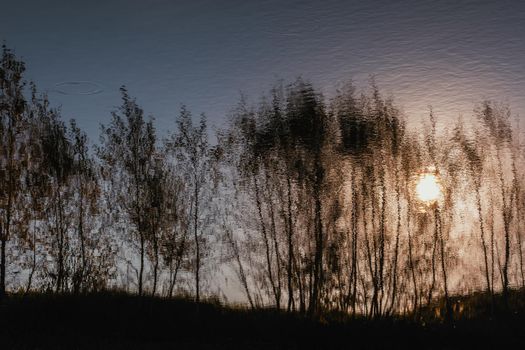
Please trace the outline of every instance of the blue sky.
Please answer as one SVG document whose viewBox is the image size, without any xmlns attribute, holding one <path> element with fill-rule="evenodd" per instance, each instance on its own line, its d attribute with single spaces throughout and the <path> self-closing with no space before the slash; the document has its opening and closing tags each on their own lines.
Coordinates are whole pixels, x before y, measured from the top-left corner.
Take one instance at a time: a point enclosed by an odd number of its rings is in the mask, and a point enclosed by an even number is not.
<svg viewBox="0 0 525 350">
<path fill-rule="evenodd" d="M 172 128 L 181 103 L 186 103 L 195 115 L 205 112 L 213 125 L 221 126 L 229 110 L 237 103 L 241 90 L 254 100 L 279 79 L 291 80 L 300 75 L 310 80 L 329 97 L 338 86 L 351 79 L 361 87 L 372 73 L 384 91 L 397 97 L 412 122 L 416 123 L 427 115 L 427 105 L 432 105 L 442 121 L 469 114 L 474 103 L 486 98 L 508 102 L 516 114 L 525 115 L 525 2 L 517 1 L 223 1 L 202 0 L 182 1 L 150 0 L 62 1 L 11 0 L 2 4 L 0 14 L 0 36 L 28 65 L 27 77 L 35 81 L 40 90 L 47 91 L 53 104 L 61 106 L 65 120 L 75 117 L 93 141 L 98 140 L 98 126 L 109 119 L 110 111 L 120 103 L 118 89 L 124 83 L 149 115 L 154 114 L 160 131 Z M 103 90 L 96 94 L 78 94 L 87 83 L 69 86 L 67 95 L 56 91 L 60 88 L 67 91 L 67 82 L 90 82 Z"/>
</svg>

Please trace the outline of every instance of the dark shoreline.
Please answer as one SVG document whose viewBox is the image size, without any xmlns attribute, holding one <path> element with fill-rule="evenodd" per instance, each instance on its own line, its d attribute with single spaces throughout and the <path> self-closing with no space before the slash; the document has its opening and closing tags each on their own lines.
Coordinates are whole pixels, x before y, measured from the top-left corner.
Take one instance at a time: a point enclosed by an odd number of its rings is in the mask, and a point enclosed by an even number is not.
<svg viewBox="0 0 525 350">
<path fill-rule="evenodd" d="M 492 317 L 460 318 L 449 324 L 436 320 L 425 322 L 416 322 L 410 319 L 392 317 L 380 320 L 352 319 L 343 320 L 336 315 L 327 316 L 320 320 L 313 321 L 296 314 L 289 314 L 270 309 L 252 310 L 223 306 L 218 303 L 200 303 L 197 313 L 195 303 L 182 299 L 168 299 L 157 297 L 141 297 L 117 293 L 99 293 L 81 296 L 34 294 L 24 297 L 13 295 L 0 304 L 0 333 L 2 349 L 195 349 L 289 349 L 394 348 L 442 349 L 459 348 L 500 348 L 525 344 L 525 318 L 521 312 L 512 312 Z"/>
</svg>

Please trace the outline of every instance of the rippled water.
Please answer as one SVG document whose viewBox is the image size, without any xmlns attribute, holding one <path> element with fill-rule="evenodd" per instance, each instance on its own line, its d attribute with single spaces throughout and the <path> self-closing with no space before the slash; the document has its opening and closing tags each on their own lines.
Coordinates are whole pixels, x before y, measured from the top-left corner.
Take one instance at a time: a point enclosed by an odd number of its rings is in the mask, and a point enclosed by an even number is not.
<svg viewBox="0 0 525 350">
<path fill-rule="evenodd" d="M 55 90 L 52 90 L 52 92 L 56 92 L 65 95 L 91 95 L 98 94 L 103 92 L 102 86 L 96 83 L 88 81 L 73 81 L 69 82 L 63 82 L 55 84 Z"/>
<path fill-rule="evenodd" d="M 521 2 L 467 1 L 405 1 L 398 3 L 383 1 L 290 1 L 229 2 L 197 1 L 172 3 L 158 0 L 153 2 L 112 0 L 96 6 L 84 1 L 65 2 L 56 0 L 44 3 L 27 0 L 4 5 L 0 15 L 1 37 L 27 61 L 30 75 L 42 88 L 52 91 L 62 82 L 88 81 L 108 88 L 96 96 L 58 95 L 52 98 L 68 115 L 77 117 L 93 138 L 97 138 L 99 122 L 106 120 L 112 107 L 118 104 L 118 86 L 125 83 L 144 106 L 146 111 L 155 115 L 161 124 L 169 127 L 180 103 L 185 103 L 197 113 L 206 112 L 215 124 L 220 124 L 243 90 L 254 99 L 279 78 L 292 79 L 299 75 L 309 78 L 329 96 L 346 80 L 353 79 L 360 85 L 366 85 L 371 73 L 384 89 L 396 96 L 412 120 L 417 121 L 425 115 L 430 104 L 441 117 L 455 119 L 460 113 L 469 114 L 473 105 L 483 98 L 508 101 L 516 113 L 524 114 L 525 69 L 523 63 L 524 53 L 525 7 Z"/>
<path fill-rule="evenodd" d="M 372 75 L 384 93 L 394 96 L 396 104 L 404 111 L 413 136 L 428 135 L 428 128 L 420 128 L 422 120 L 428 121 L 428 109 L 432 106 L 439 126 L 453 126 L 458 116 L 470 117 L 474 106 L 486 99 L 507 102 L 516 116 L 525 116 L 525 5 L 517 1 L 405 1 L 396 3 L 388 1 L 231 1 L 227 3 L 208 0 L 196 0 L 187 2 L 110 0 L 103 3 L 23 0 L 0 7 L 0 36 L 28 65 L 28 75 L 40 89 L 49 92 L 52 104 L 61 105 L 65 119 L 76 118 L 92 140 L 98 140 L 100 123 L 107 123 L 111 112 L 120 102 L 118 87 L 124 83 L 147 113 L 155 116 L 158 130 L 172 129 L 181 103 L 185 103 L 195 114 L 205 112 L 212 124 L 222 127 L 243 91 L 253 103 L 280 79 L 292 81 L 301 75 L 324 93 L 327 101 L 351 79 L 358 88 L 368 89 Z M 370 201 L 370 207 L 365 207 L 354 225 L 388 225 L 387 249 L 396 245 L 394 224 L 402 210 L 404 223 L 411 218 L 416 222 L 413 231 L 422 261 L 421 283 L 428 281 L 429 260 L 428 247 L 438 247 L 437 232 L 446 231 L 451 269 L 449 282 L 451 291 L 483 286 L 477 215 L 486 217 L 495 233 L 494 251 L 501 252 L 504 221 L 500 214 L 506 210 L 504 201 L 490 191 L 498 193 L 496 141 L 475 147 L 490 156 L 482 185 L 476 188 L 484 198 L 494 198 L 494 203 L 483 202 L 482 209 L 476 212 L 475 181 L 461 173 L 457 184 L 452 169 L 462 168 L 445 157 L 440 162 L 452 168 L 441 171 L 440 176 L 460 194 L 438 220 L 430 211 L 410 212 L 408 186 L 402 202 L 394 198 L 397 175 L 390 164 L 384 163 L 382 144 L 375 145 L 371 170 L 365 165 L 359 168 L 352 162 L 340 162 L 347 173 L 338 176 L 344 178 L 357 168 L 366 193 L 358 195 Z M 430 165 L 432 156 L 428 156 L 411 168 L 414 176 Z M 379 180 L 391 187 L 379 194 L 373 192 Z M 430 154 L 426 140 L 418 140 L 416 147 Z M 508 175 L 511 156 L 503 153 L 507 163 L 501 171 Z M 375 211 L 387 207 L 386 218 L 378 219 Z M 362 251 L 367 230 L 363 229 L 358 236 Z M 405 251 L 413 238 L 404 237 L 400 241 Z M 317 130 L 296 120 L 296 126 Z M 470 151 L 467 140 L 458 147 Z M 493 266 L 501 258 L 491 256 Z M 511 282 L 517 285 L 520 279 L 514 276 Z M 357 212 L 356 207 L 340 209 Z M 442 155 L 451 150 L 441 147 Z M 461 227 L 462 222 L 470 222 L 470 226 Z M 347 206 L 353 200 L 345 197 Z M 517 266 L 515 254 L 511 263 Z M 503 187 L 510 193 L 508 182 Z"/>
</svg>

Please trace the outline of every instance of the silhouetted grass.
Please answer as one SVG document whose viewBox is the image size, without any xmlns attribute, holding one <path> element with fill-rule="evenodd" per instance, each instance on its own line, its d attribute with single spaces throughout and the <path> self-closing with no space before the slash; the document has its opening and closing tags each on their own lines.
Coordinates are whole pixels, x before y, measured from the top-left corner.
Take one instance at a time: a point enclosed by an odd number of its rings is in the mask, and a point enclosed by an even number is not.
<svg viewBox="0 0 525 350">
<path fill-rule="evenodd" d="M 0 349 L 7 349 L 217 349 L 282 349 L 397 348 L 499 348 L 516 344 L 525 344 L 525 318 L 523 314 L 523 292 L 514 292 L 512 300 L 516 302 L 514 312 L 490 316 L 490 306 L 484 298 L 479 295 L 463 299 L 463 310 L 486 310 L 462 315 L 449 325 L 430 315 L 433 309 L 425 310 L 426 319 L 417 322 L 412 319 L 399 317 L 380 320 L 351 319 L 340 315 L 330 314 L 320 320 L 312 321 L 295 314 L 288 314 L 269 309 L 253 310 L 221 306 L 218 302 L 208 302 L 197 305 L 189 300 L 141 297 L 119 293 L 101 293 L 78 296 L 70 295 L 35 294 L 24 297 L 15 295 L 3 301 L 0 307 Z"/>
</svg>

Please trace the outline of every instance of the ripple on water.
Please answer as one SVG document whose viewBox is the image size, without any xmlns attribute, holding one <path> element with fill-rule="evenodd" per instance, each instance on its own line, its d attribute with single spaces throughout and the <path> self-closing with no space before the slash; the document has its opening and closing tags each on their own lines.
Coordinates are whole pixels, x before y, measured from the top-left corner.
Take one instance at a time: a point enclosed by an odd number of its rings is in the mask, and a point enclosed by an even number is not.
<svg viewBox="0 0 525 350">
<path fill-rule="evenodd" d="M 91 95 L 98 94 L 104 91 L 102 85 L 95 82 L 89 81 L 66 81 L 55 84 L 55 88 L 54 91 L 64 95 Z"/>
</svg>

